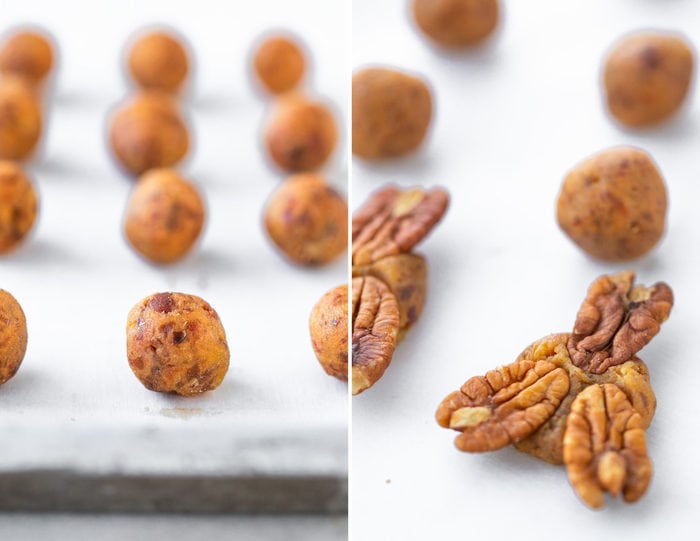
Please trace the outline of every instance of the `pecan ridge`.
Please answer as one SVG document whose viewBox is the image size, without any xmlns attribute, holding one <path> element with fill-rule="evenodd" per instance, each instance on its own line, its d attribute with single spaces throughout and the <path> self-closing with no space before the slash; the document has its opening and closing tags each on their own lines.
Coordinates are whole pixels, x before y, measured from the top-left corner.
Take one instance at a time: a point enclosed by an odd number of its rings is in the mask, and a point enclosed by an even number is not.
<svg viewBox="0 0 700 541">
<path fill-rule="evenodd" d="M 449 198 L 444 190 L 437 188 L 427 191 L 416 189 L 403 191 L 394 186 L 389 186 L 374 193 L 365 205 L 353 214 L 352 235 L 352 257 L 353 265 L 364 265 L 372 263 L 390 255 L 408 252 L 430 232 L 433 227 L 443 216 L 447 208 Z"/>
<path fill-rule="evenodd" d="M 399 311 L 396 299 L 385 283 L 371 276 L 353 278 L 352 283 L 352 393 L 358 394 L 375 383 L 382 375 L 391 362 L 396 344 L 399 325 Z"/>
<path fill-rule="evenodd" d="M 598 508 L 604 505 L 604 491 L 616 497 L 621 491 L 626 502 L 636 502 L 646 491 L 652 472 L 652 466 L 646 450 L 645 427 L 641 416 L 634 408 L 620 388 L 613 384 L 606 384 L 589 386 L 578 395 L 572 404 L 564 437 L 564 460 L 570 482 L 577 493 L 590 507 Z"/>
<path fill-rule="evenodd" d="M 656 402 L 646 366 L 635 354 L 651 340 L 670 313 L 673 301 L 672 290 L 662 281 L 650 287 L 634 286 L 634 272 L 623 272 L 618 274 L 599 277 L 591 286 L 578 314 L 573 334 L 568 333 L 549 335 L 533 343 L 512 363 L 468 380 L 459 391 L 449 394 L 438 407 L 435 418 L 441 426 L 459 431 L 454 444 L 461 450 L 471 452 L 491 451 L 512 443 L 519 450 L 554 464 L 565 464 L 570 482 L 581 499 L 595 509 L 604 505 L 606 491 L 614 497 L 621 494 L 627 502 L 635 502 L 645 493 L 651 478 L 652 466 L 646 450 L 645 432 L 655 412 Z"/>
<path fill-rule="evenodd" d="M 427 265 L 424 258 L 411 252 L 412 248 L 427 236 L 446 211 L 449 197 L 444 189 L 436 188 L 427 191 L 420 188 L 403 190 L 395 186 L 388 186 L 374 192 L 363 206 L 353 214 L 352 241 L 353 308 L 352 377 L 353 394 L 358 394 L 373 385 L 382 375 L 391 360 L 395 346 L 421 314 L 425 300 L 427 285 Z M 360 314 L 376 317 L 385 316 L 380 333 L 370 332 L 368 326 L 372 322 L 370 317 L 360 318 Z M 378 302 L 370 296 L 382 296 L 382 303 L 373 306 Z M 369 311 L 361 311 L 365 304 Z M 396 319 L 393 313 L 394 306 L 397 311 Z M 390 334 L 389 325 L 395 326 Z M 361 312 L 355 311 L 359 305 Z"/>
<path fill-rule="evenodd" d="M 635 276 L 633 272 L 627 271 L 614 275 L 603 275 L 592 284 L 578 313 L 572 334 L 567 345 L 573 362 L 577 366 L 589 372 L 599 374 L 605 372 L 609 367 L 619 365 L 630 359 L 640 350 L 659 332 L 661 323 L 668 318 L 673 302 L 673 295 L 669 286 L 661 281 L 648 288 L 640 285 L 633 286 Z"/>
</svg>

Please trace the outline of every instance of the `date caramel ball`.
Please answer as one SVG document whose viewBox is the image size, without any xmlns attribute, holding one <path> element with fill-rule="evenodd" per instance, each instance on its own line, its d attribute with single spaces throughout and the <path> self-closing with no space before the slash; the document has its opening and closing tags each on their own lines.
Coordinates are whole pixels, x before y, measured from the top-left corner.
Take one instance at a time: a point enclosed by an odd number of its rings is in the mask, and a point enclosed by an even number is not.
<svg viewBox="0 0 700 541">
<path fill-rule="evenodd" d="M 293 89 L 299 84 L 304 75 L 306 64 L 304 53 L 300 45 L 290 37 L 280 35 L 266 38 L 256 49 L 253 60 L 253 64 L 257 79 L 264 89 L 273 94 L 280 94 Z"/>
<path fill-rule="evenodd" d="M 216 311 L 204 300 L 194 295 L 165 292 L 152 295 L 143 299 L 132 308 L 127 318 L 127 354 L 129 365 L 136 376 L 146 388 L 154 391 L 189 396 L 212 390 L 220 385 L 228 369 L 230 355 L 223 326 Z"/>
<path fill-rule="evenodd" d="M 170 33 L 162 31 L 154 31 L 141 36 L 134 42 L 129 51 L 127 60 L 129 73 L 138 86 L 144 89 L 154 89 L 169 93 L 177 93 L 183 86 L 187 78 L 189 67 L 189 62 L 186 47 L 179 38 Z"/>
<path fill-rule="evenodd" d="M 363 159 L 372 160 L 400 157 L 415 151 L 425 138 L 432 117 L 432 100 L 431 93 L 426 83 L 418 78 L 394 69 L 382 68 L 366 68 L 355 73 L 352 80 L 352 152 Z"/>
<path fill-rule="evenodd" d="M 438 44 L 445 47 L 456 48 L 470 46 L 480 43 L 490 36 L 496 27 L 499 19 L 499 4 L 497 0 L 413 0 L 412 11 L 414 19 L 421 31 Z"/>
<path fill-rule="evenodd" d="M 323 166 L 333 153 L 338 139 L 336 123 L 330 110 L 325 105 L 299 97 L 280 99 L 272 111 L 264 135 L 265 143 L 269 156 L 278 167 L 290 173 L 315 170 Z"/>
<path fill-rule="evenodd" d="M 32 90 L 19 79 L 12 77 L 0 79 L 0 159 L 21 160 L 29 158 L 34 151 L 40 138 L 42 129 L 42 123 L 40 107 Z"/>
<path fill-rule="evenodd" d="M 189 150 L 190 140 L 187 127 L 174 101 L 167 95 L 160 92 L 152 91 L 138 94 L 115 112 L 111 120 L 110 131 L 110 141 L 113 153 L 125 170 L 134 175 L 139 175 L 149 169 L 174 166 L 184 158 Z"/>
<path fill-rule="evenodd" d="M 664 233 L 667 204 L 666 184 L 650 156 L 642 150 L 628 147 L 618 147 L 603 151 L 588 158 L 574 167 L 565 177 L 557 203 L 557 216 L 560 227 L 579 247 L 595 258 L 608 261 L 622 261 L 637 258 L 649 252 L 658 242 Z"/>
<path fill-rule="evenodd" d="M 613 118 L 626 127 L 635 128 L 643 128 L 655 125 L 673 116 L 680 108 L 684 102 L 693 77 L 694 65 L 694 54 L 690 45 L 682 36 L 657 32 L 638 32 L 624 38 L 615 45 L 605 61 L 603 79 L 607 107 Z"/>
<path fill-rule="evenodd" d="M 343 381 L 348 381 L 348 287 L 346 283 L 325 293 L 313 308 L 310 317 L 309 326 L 313 349 L 318 360 L 326 373 Z"/>
<path fill-rule="evenodd" d="M 0 255 L 9 252 L 17 247 L 25 239 L 32 228 L 37 215 L 37 197 L 33 186 L 21 168 L 14 162 L 0 160 Z"/>
<path fill-rule="evenodd" d="M 16 374 L 23 360 L 27 345 L 27 329 L 25 315 L 18 301 L 7 291 L 0 289 L 0 384 L 5 383 Z"/>
<path fill-rule="evenodd" d="M 19 77 L 27 81 L 30 85 L 35 86 L 44 81 L 51 71 L 54 61 L 54 53 L 50 38 L 43 32 L 31 30 L 13 32 L 0 45 L 0 74 L 5 75 L 10 75 Z"/>
<path fill-rule="evenodd" d="M 269 237 L 285 256 L 293 262 L 302 265 L 322 265 L 330 262 L 346 251 L 348 231 L 347 229 L 348 211 L 346 200 L 328 184 L 321 176 L 313 174 L 300 174 L 291 177 L 282 183 L 272 195 L 267 203 L 264 213 L 264 224 Z"/>
<path fill-rule="evenodd" d="M 199 237 L 205 221 L 205 206 L 197 188 L 172 169 L 155 169 L 147 172 L 141 177 L 133 189 L 127 207 L 124 222 L 125 236 L 132 247 L 140 254 L 149 261 L 162 264 L 178 261 L 190 251 Z"/>
</svg>

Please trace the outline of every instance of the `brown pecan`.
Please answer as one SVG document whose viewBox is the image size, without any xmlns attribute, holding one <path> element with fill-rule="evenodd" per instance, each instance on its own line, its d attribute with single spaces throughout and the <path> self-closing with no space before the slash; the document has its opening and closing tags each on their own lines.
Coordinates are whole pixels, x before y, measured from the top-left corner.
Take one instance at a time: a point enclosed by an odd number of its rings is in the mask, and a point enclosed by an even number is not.
<svg viewBox="0 0 700 541">
<path fill-rule="evenodd" d="M 615 497 L 621 492 L 627 502 L 637 501 L 645 492 L 650 480 L 652 471 L 651 462 L 647 455 L 643 420 L 622 391 L 612 383 L 588 387 L 577 396 L 572 405 L 564 437 L 564 459 L 571 484 L 581 499 L 592 507 L 599 508 L 605 504 L 604 491 Z"/>
<path fill-rule="evenodd" d="M 557 359 L 568 373 L 570 385 L 568 393 L 554 413 L 547 421 L 528 437 L 513 444 L 517 449 L 554 464 L 563 464 L 563 439 L 572 402 L 586 388 L 591 385 L 608 383 L 615 384 L 624 392 L 634 407 L 641 415 L 645 427 L 649 425 L 654 414 L 656 405 L 655 397 L 650 385 L 648 370 L 645 364 L 636 358 L 614 367 L 600 375 L 586 373 L 572 363 L 567 354 Z M 562 344 L 566 344 L 569 334 L 561 334 L 544 340 L 554 338 Z"/>
<path fill-rule="evenodd" d="M 390 255 L 408 252 L 429 233 L 432 228 L 443 216 L 447 208 L 449 198 L 444 190 L 437 188 L 427 191 L 418 188 L 404 191 L 394 186 L 389 186 L 373 193 L 367 203 L 353 214 L 352 237 L 352 257 L 353 265 L 368 265 Z"/>
<path fill-rule="evenodd" d="M 458 391 L 448 395 L 438 408 L 436 416 L 439 425 L 461 431 L 454 444 L 463 451 L 475 452 L 495 450 L 526 438 L 550 418 L 569 391 L 569 375 L 560 366 L 568 356 L 563 342 L 545 339 L 526 349 L 516 362 L 470 379 Z"/>
<path fill-rule="evenodd" d="M 373 193 L 367 202 L 353 215 L 353 307 L 360 301 L 360 292 L 355 288 L 372 286 L 371 291 L 384 296 L 387 304 L 386 311 L 390 305 L 397 305 L 396 331 L 390 344 L 386 339 L 377 340 L 374 332 L 367 333 L 355 320 L 357 312 L 353 308 L 353 395 L 361 392 L 376 382 L 389 364 L 395 345 L 421 314 L 425 300 L 427 280 L 427 266 L 424 257 L 410 253 L 414 245 L 424 238 L 441 218 L 446 210 L 449 197 L 444 190 L 438 188 L 427 191 L 420 189 L 403 190 L 394 186 L 387 186 Z M 365 334 L 367 344 L 355 338 L 358 332 Z M 381 347 L 370 348 L 370 337 Z M 361 277 L 373 279 L 356 282 Z M 378 290 L 377 282 L 384 287 Z"/>
<path fill-rule="evenodd" d="M 385 283 L 371 276 L 353 278 L 352 283 L 352 393 L 358 394 L 371 386 L 381 377 L 391 361 L 396 345 L 399 323 L 399 309 L 396 299 Z"/>
<path fill-rule="evenodd" d="M 399 340 L 401 340 L 406 331 L 417 321 L 422 312 L 426 297 L 427 281 L 427 264 L 424 257 L 416 254 L 409 253 L 390 256 L 382 259 L 367 266 L 353 266 L 353 276 L 374 276 L 386 284 L 390 289 L 396 298 L 399 306 Z"/>
<path fill-rule="evenodd" d="M 619 365 L 630 359 L 658 333 L 661 323 L 667 319 L 673 303 L 673 295 L 671 289 L 664 283 L 658 283 L 649 288 L 639 285 L 633 287 L 635 274 L 628 271 L 613 275 L 604 275 L 597 279 L 591 286 L 578 314 L 568 346 L 574 364 L 589 372 L 600 374 L 612 366 Z"/>
<path fill-rule="evenodd" d="M 455 441 L 459 449 L 472 452 L 497 449 L 511 443 L 519 450 L 554 464 L 565 463 L 572 484 L 581 498 L 592 507 L 602 507 L 606 490 L 615 496 L 621 492 L 627 502 L 633 502 L 641 497 L 647 488 L 651 473 L 651 463 L 646 454 L 644 430 L 648 427 L 655 412 L 656 402 L 646 365 L 634 355 L 654 336 L 670 311 L 674 296 L 667 285 L 659 283 L 650 288 L 633 285 L 634 273 L 626 272 L 615 275 L 599 277 L 591 287 L 578 316 L 574 335 L 566 333 L 547 336 L 531 345 L 512 364 L 468 380 L 459 391 L 449 394 L 438 407 L 436 418 L 440 425 L 460 432 Z M 591 363 L 583 353 L 593 355 L 606 352 L 606 357 L 595 357 Z M 584 362 L 576 362 L 573 355 L 580 355 Z M 579 347 L 572 350 L 572 342 Z"/>
</svg>

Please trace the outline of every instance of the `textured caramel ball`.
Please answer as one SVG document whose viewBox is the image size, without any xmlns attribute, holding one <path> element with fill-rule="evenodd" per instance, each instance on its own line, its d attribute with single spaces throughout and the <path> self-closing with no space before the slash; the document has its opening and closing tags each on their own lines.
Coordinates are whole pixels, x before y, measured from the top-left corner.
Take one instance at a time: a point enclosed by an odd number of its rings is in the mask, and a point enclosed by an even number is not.
<svg viewBox="0 0 700 541">
<path fill-rule="evenodd" d="M 32 85 L 36 85 L 42 82 L 49 74 L 53 66 L 54 58 L 53 48 L 50 39 L 43 32 L 35 31 L 18 31 L 9 35 L 0 46 L 0 72 L 4 75 L 11 75 L 21 77 Z"/>
<path fill-rule="evenodd" d="M 430 38 L 442 46 L 456 48 L 474 45 L 483 41 L 489 37 L 496 27 L 499 19 L 499 4 L 497 0 L 413 0 L 413 16 L 419 28 Z"/>
<path fill-rule="evenodd" d="M 192 248 L 199 237 L 205 221 L 205 206 L 197 188 L 172 169 L 153 169 L 143 175 L 133 189 L 127 207 L 124 222 L 125 236 L 133 248 L 146 259 L 156 263 L 172 263 L 184 257 Z"/>
<path fill-rule="evenodd" d="M 155 31 L 139 37 L 130 48 L 128 55 L 128 69 L 131 76 L 138 86 L 144 89 L 155 89 L 170 93 L 175 93 L 180 90 L 187 78 L 189 67 L 188 55 L 185 46 L 175 35 L 162 31 Z"/>
<path fill-rule="evenodd" d="M 328 263 L 346 251 L 348 231 L 347 227 L 348 215 L 347 202 L 322 177 L 314 174 L 300 174 L 291 177 L 280 185 L 270 198 L 264 212 L 264 222 L 267 233 L 276 246 L 293 262 L 304 265 L 319 265 Z"/>
<path fill-rule="evenodd" d="M 41 135 L 42 125 L 40 107 L 31 89 L 17 78 L 1 78 L 0 83 L 0 159 L 23 160 L 29 157 L 35 149 Z"/>
<path fill-rule="evenodd" d="M 603 151 L 586 159 L 573 168 L 565 177 L 557 204 L 557 214 L 559 225 L 570 238 L 585 251 L 596 258 L 611 261 L 621 261 L 636 258 L 645 254 L 657 244 L 664 232 L 667 203 L 665 183 L 650 156 L 641 150 L 627 147 L 619 147 Z"/>
<path fill-rule="evenodd" d="M 613 47 L 605 62 L 603 79 L 608 110 L 617 121 L 626 126 L 634 128 L 641 128 L 657 124 L 671 117 L 682 105 L 688 92 L 694 71 L 694 55 L 688 42 L 682 36 L 653 32 L 640 32 L 625 37 Z"/>
<path fill-rule="evenodd" d="M 343 381 L 348 381 L 348 287 L 346 283 L 325 293 L 312 309 L 309 322 L 309 326 L 313 350 L 320 364 L 327 373 Z"/>
<path fill-rule="evenodd" d="M 0 254 L 6 253 L 14 249 L 21 244 L 31 230 L 37 215 L 37 198 L 34 188 L 22 169 L 16 163 L 9 161 L 0 161 Z"/>
<path fill-rule="evenodd" d="M 355 73 L 352 82 L 352 150 L 355 155 L 370 160 L 399 157 L 415 151 L 425 138 L 432 117 L 432 102 L 431 93 L 426 83 L 415 77 L 393 69 L 381 68 L 366 68 Z"/>
<path fill-rule="evenodd" d="M 189 396 L 214 389 L 220 385 L 228 369 L 230 355 L 223 327 L 216 311 L 204 300 L 194 295 L 167 292 L 152 295 L 143 299 L 132 308 L 127 318 L 127 355 L 129 364 L 133 372 L 146 388 L 155 391 Z"/>
<path fill-rule="evenodd" d="M 272 112 L 265 133 L 265 141 L 268 153 L 274 163 L 287 172 L 311 171 L 320 168 L 330 158 L 337 142 L 337 127 L 333 116 L 327 106 L 297 97 L 280 100 Z"/>
<path fill-rule="evenodd" d="M 304 75 L 306 62 L 302 49 L 293 39 L 283 36 L 273 36 L 264 40 L 259 46 L 254 54 L 253 65 L 259 82 L 269 93 L 278 94 L 291 90 L 299 84 Z"/>
<path fill-rule="evenodd" d="M 115 112 L 111 120 L 110 133 L 110 140 L 113 153 L 124 168 L 132 174 L 139 175 L 149 169 L 174 166 L 186 156 L 190 145 L 188 129 L 176 106 L 175 102 L 165 94 L 151 91 L 137 95 Z"/>
<path fill-rule="evenodd" d="M 23 360 L 26 350 L 28 336 L 25 315 L 18 301 L 7 291 L 0 289 L 0 384 L 5 383 L 16 374 Z"/>
</svg>

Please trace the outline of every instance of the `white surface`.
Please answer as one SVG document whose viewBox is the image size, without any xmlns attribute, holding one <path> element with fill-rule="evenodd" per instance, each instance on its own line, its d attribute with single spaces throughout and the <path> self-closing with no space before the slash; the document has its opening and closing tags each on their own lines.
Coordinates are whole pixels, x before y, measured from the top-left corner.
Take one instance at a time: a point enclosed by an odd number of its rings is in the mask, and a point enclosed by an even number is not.
<svg viewBox="0 0 700 541">
<path fill-rule="evenodd" d="M 14 443 L 3 444 L 4 464 L 35 466 L 37 461 L 63 461 L 72 445 L 87 451 L 68 458 L 74 467 L 102 469 L 105 464 L 134 470 L 141 459 L 148 465 L 158 462 L 152 443 L 165 433 L 188 442 L 179 447 L 161 449 L 168 465 L 186 467 L 191 456 L 200 464 L 213 454 L 213 469 L 239 464 L 230 440 L 251 441 L 269 436 L 307 440 L 310 450 L 304 455 L 292 452 L 300 472 L 309 473 L 315 465 L 324 472 L 344 472 L 347 417 L 346 386 L 323 373 L 313 353 L 308 333 L 308 313 L 323 292 L 346 280 L 346 262 L 342 259 L 327 268 L 303 269 L 288 264 L 267 240 L 261 225 L 262 208 L 283 175 L 266 164 L 258 139 L 266 101 L 257 95 L 248 73 L 249 52 L 257 36 L 272 27 L 285 27 L 302 36 L 313 56 L 312 91 L 331 100 L 339 114 L 339 125 L 347 125 L 346 8 L 334 2 L 265 0 L 245 4 L 206 1 L 95 2 L 34 0 L 2 3 L 3 29 L 24 22 L 39 24 L 52 32 L 60 50 L 60 62 L 43 153 L 29 168 L 40 193 L 41 212 L 33 237 L 18 251 L 0 260 L 0 284 L 21 302 L 28 320 L 29 346 L 18 376 L 0 388 L 0 431 L 20 434 Z M 104 143 L 106 113 L 128 93 L 121 69 L 122 48 L 135 30 L 152 23 L 169 24 L 187 37 L 195 57 L 197 75 L 192 94 L 182 106 L 191 120 L 195 146 L 182 171 L 199 185 L 208 203 L 208 223 L 200 245 L 188 259 L 171 267 L 153 267 L 136 256 L 122 239 L 122 214 L 132 182 L 118 171 Z M 125 326 L 128 309 L 144 296 L 167 289 L 201 295 L 218 311 L 227 334 L 232 359 L 227 377 L 217 390 L 192 399 L 169 396 L 147 391 L 130 372 L 125 353 Z M 328 173 L 335 185 L 346 191 L 346 153 L 341 146 Z M 157 433 L 136 459 L 124 456 L 142 450 L 131 438 L 114 441 L 110 433 L 147 439 Z M 102 441 L 110 456 L 100 456 L 99 444 L 80 445 L 80 437 Z M 270 468 L 294 469 L 289 463 L 271 462 Z M 316 464 L 313 441 L 323 449 Z M 329 466 L 328 447 L 339 451 Z M 40 451 L 29 449 L 32 434 Z"/>
<path fill-rule="evenodd" d="M 688 539 L 697 536 L 697 510 L 700 503 L 700 467 L 697 459 L 700 374 L 697 370 L 698 279 L 700 234 L 697 218 L 700 165 L 700 103 L 696 91 L 685 115 L 660 129 L 644 133 L 624 133 L 607 118 L 601 104 L 598 81 L 601 58 L 611 43 L 627 31 L 648 27 L 679 29 L 700 45 L 700 4 L 691 1 L 513 0 L 503 2 L 505 17 L 498 36 L 489 46 L 471 53 L 450 55 L 435 50 L 415 32 L 406 14 L 407 1 L 354 0 L 352 66 L 383 62 L 423 73 L 433 86 L 437 113 L 430 138 L 420 153 L 403 161 L 374 165 L 353 160 L 353 209 L 384 182 L 444 186 L 452 193 L 451 206 L 442 224 L 416 249 L 427 256 L 430 267 L 428 304 L 422 317 L 397 350 L 391 366 L 375 387 L 352 400 L 351 532 L 354 539 L 441 539 L 450 537 L 508 539 Z M 658 401 L 657 414 L 647 434 L 654 475 L 648 494 L 634 506 L 612 501 L 604 511 L 592 512 L 576 498 L 563 470 L 511 449 L 475 456 L 454 449 L 454 432 L 438 427 L 433 417 L 440 400 L 470 377 L 511 361 L 531 342 L 551 332 L 568 331 L 590 282 L 598 275 L 628 267 L 636 270 L 642 284 L 664 279 L 673 287 L 677 300 L 669 321 L 640 356 L 647 362 Z M 558 229 L 554 215 L 555 202 L 564 173 L 588 154 L 616 144 L 635 144 L 652 153 L 666 179 L 670 198 L 667 235 L 652 255 L 624 266 L 591 262 Z"/>
</svg>

